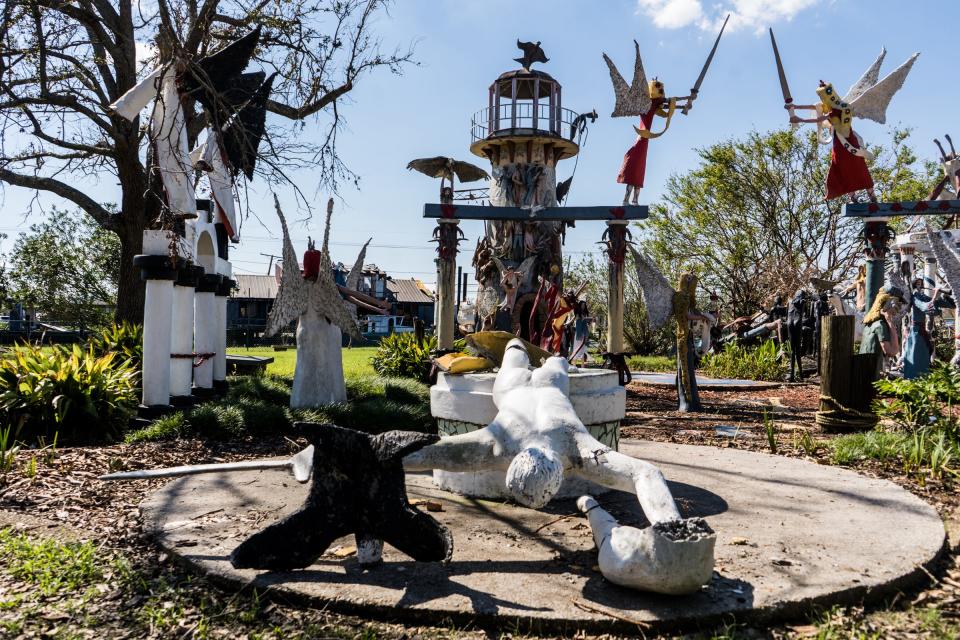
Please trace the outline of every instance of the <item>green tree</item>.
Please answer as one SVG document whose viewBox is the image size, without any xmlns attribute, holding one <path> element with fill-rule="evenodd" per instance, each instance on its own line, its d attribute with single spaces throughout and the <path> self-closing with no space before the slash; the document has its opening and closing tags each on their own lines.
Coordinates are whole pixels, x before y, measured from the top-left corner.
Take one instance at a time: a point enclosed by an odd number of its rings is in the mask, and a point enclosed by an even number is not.
<svg viewBox="0 0 960 640">
<path fill-rule="evenodd" d="M 659 330 L 652 331 L 647 324 L 647 315 L 631 255 L 628 253 L 625 265 L 624 303 L 624 340 L 628 350 L 639 355 L 668 354 L 674 345 L 673 330 L 673 323 L 669 322 Z M 577 263 L 568 263 L 565 269 L 565 288 L 576 289 L 582 282 L 587 284 L 583 295 L 587 301 L 592 316 L 598 320 L 598 326 L 607 327 L 608 273 L 608 261 L 605 253 L 600 252 L 595 254 L 585 254 Z M 605 335 L 601 335 L 601 348 L 605 347 Z"/>
<path fill-rule="evenodd" d="M 862 249 L 862 221 L 842 216 L 843 198 L 825 202 L 825 183 L 831 148 L 819 146 L 813 132 L 784 130 L 763 134 L 755 132 L 698 150 L 700 164 L 691 171 L 669 177 L 662 202 L 653 207 L 650 218 L 639 225 L 645 232 L 643 245 L 672 281 L 681 270 L 690 270 L 700 275 L 701 291 L 716 291 L 735 315 L 750 313 L 766 306 L 776 293 L 789 294 L 808 283 L 811 276 L 842 280 L 849 277 Z M 872 149 L 877 155 L 871 166 L 879 199 L 924 199 L 938 177 L 934 163 L 921 163 L 908 143 L 910 131 L 894 130 L 886 150 Z"/>
<path fill-rule="evenodd" d="M 44 222 L 32 225 L 29 231 L 18 235 L 8 261 L 10 296 L 34 307 L 40 316 L 54 322 L 71 325 L 100 326 L 110 322 L 116 302 L 121 257 L 120 240 L 116 235 L 102 228 L 81 211 L 71 212 L 55 209 Z"/>
</svg>

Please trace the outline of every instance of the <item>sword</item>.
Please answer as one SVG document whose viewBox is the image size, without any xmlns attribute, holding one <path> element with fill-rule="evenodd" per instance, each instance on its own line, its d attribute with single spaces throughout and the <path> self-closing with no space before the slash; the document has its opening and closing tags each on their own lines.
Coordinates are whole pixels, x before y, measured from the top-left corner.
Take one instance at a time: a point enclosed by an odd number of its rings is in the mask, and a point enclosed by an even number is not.
<svg viewBox="0 0 960 640">
<path fill-rule="evenodd" d="M 691 90 L 691 97 L 687 105 L 681 111 L 685 116 L 692 107 L 692 103 L 696 98 L 703 80 L 717 49 L 722 35 L 730 16 L 728 13 L 712 48 L 693 87 Z"/>
<path fill-rule="evenodd" d="M 792 98 L 779 52 L 772 28 L 769 29 L 771 41 L 776 63 L 785 106 L 788 110 L 791 117 L 795 115 Z M 798 125 L 791 122 L 791 129 L 797 129 Z"/>
<path fill-rule="evenodd" d="M 314 446 L 310 445 L 292 457 L 286 460 L 256 460 L 231 463 L 192 465 L 155 469 L 137 471 L 113 473 L 100 476 L 99 479 L 104 481 L 147 479 L 165 477 L 175 477 L 207 473 L 273 469 L 289 469 L 296 480 L 301 483 L 306 483 L 309 479 L 312 471 Z"/>
</svg>

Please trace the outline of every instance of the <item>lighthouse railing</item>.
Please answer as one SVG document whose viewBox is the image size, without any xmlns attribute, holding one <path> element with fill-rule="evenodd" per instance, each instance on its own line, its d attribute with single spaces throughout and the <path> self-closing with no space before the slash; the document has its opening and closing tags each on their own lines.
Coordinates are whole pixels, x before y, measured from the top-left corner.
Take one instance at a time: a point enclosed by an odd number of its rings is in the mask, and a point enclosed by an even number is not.
<svg viewBox="0 0 960 640">
<path fill-rule="evenodd" d="M 539 103 L 535 106 L 533 102 L 511 102 L 495 104 L 475 113 L 471 120 L 471 143 L 491 137 L 515 135 L 532 135 L 555 136 L 572 139 L 574 122 L 578 116 L 577 112 L 546 103 Z"/>
</svg>

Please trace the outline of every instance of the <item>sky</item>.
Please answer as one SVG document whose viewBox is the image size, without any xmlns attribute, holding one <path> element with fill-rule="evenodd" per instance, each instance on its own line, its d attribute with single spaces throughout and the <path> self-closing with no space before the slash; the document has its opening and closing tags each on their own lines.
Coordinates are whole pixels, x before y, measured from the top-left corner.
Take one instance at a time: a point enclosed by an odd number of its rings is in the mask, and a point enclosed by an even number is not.
<svg viewBox="0 0 960 640">
<path fill-rule="evenodd" d="M 601 53 L 608 53 L 628 79 L 632 76 L 633 40 L 637 39 L 647 74 L 664 81 L 668 95 L 686 95 L 698 74 L 725 14 L 733 15 L 691 113 L 676 116 L 666 135 L 652 141 L 641 203 L 656 203 L 669 176 L 697 166 L 696 149 L 757 130 L 763 132 L 788 126 L 766 27 L 774 28 L 793 96 L 800 104 L 812 104 L 820 78 L 844 90 L 856 81 L 885 45 L 888 51 L 881 77 L 919 50 L 921 56 L 888 110 L 886 126 L 857 119 L 856 129 L 868 143 L 887 143 L 891 126 L 913 127 L 912 143 L 922 159 L 938 157 L 932 139 L 953 132 L 960 139 L 956 118 L 960 92 L 955 81 L 955 30 L 960 21 L 958 0 L 917 0 L 909 5 L 897 0 L 484 0 L 400 0 L 374 24 L 386 50 L 414 43 L 418 63 L 398 77 L 386 71 L 364 76 L 339 109 L 346 122 L 337 149 L 350 168 L 361 176 L 359 189 L 346 184 L 339 195 L 331 229 L 332 259 L 352 264 L 363 241 L 374 238 L 366 257 L 395 277 L 416 277 L 433 288 L 435 243 L 429 242 L 434 224 L 422 218 L 423 203 L 437 201 L 437 181 L 405 168 L 410 159 L 445 154 L 486 167 L 486 161 L 469 154 L 471 115 L 486 106 L 487 88 L 500 73 L 517 68 L 515 40 L 540 41 L 550 61 L 538 66 L 563 84 L 563 105 L 581 113 L 595 108 L 601 117 L 592 125 L 578 158 L 560 162 L 557 181 L 574 173 L 569 205 L 607 205 L 620 203 L 624 192 L 615 179 L 624 153 L 634 142 L 633 118 L 610 118 L 614 95 Z M 269 259 L 259 254 L 280 254 L 281 241 L 269 191 L 257 180 L 249 185 L 257 217 L 242 221 L 241 242 L 230 250 L 235 273 L 266 273 Z M 0 254 L 12 250 L 12 238 L 42 214 L 23 217 L 33 192 L 0 184 L 0 231 L 12 237 L 0 246 Z M 320 215 L 290 228 L 297 251 L 305 248 L 307 235 L 322 237 L 325 193 L 315 191 L 316 177 L 307 168 L 293 174 L 300 188 L 315 199 Z M 604 224 L 582 223 L 567 233 L 565 253 L 574 259 L 597 250 Z M 481 223 L 468 221 L 461 225 L 469 241 L 463 245 L 458 262 L 467 271 Z M 117 200 L 110 177 L 101 184 L 89 184 L 89 194 L 101 201 Z M 297 218 L 289 187 L 277 190 L 290 218 Z M 67 205 L 53 196 L 40 195 L 42 206 Z M 323 122 L 310 122 L 305 135 L 323 133 Z"/>
</svg>

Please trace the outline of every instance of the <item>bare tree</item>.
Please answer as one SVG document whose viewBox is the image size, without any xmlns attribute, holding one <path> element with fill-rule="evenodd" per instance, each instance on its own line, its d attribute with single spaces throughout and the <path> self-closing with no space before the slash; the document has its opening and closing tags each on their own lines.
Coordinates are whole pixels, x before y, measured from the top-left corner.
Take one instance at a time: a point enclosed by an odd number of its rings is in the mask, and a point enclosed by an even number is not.
<svg viewBox="0 0 960 640">
<path fill-rule="evenodd" d="M 384 53 L 372 27 L 376 17 L 387 13 L 388 0 L 151 0 L 6 0 L 0 18 L 0 183 L 56 195 L 75 203 L 102 227 L 117 234 L 121 243 L 121 267 L 116 318 L 142 322 L 143 288 L 131 258 L 142 250 L 142 231 L 158 224 L 161 203 L 148 195 L 157 176 L 148 170 L 146 124 L 141 117 L 132 123 L 110 110 L 108 106 L 134 86 L 144 71 L 172 61 L 193 60 L 213 52 L 259 25 L 265 30 L 255 57 L 264 70 L 278 72 L 269 106 L 268 130 L 257 173 L 269 183 L 286 181 L 290 169 L 313 166 L 320 187 L 334 191 L 344 181 L 356 181 L 357 176 L 339 160 L 336 144 L 342 118 L 337 103 L 368 73 L 382 67 L 399 74 L 412 57 L 411 48 Z M 184 105 L 190 148 L 207 123 L 204 110 L 190 101 Z M 120 203 L 112 211 L 96 191 L 109 180 L 120 185 Z M 304 143 L 302 132 L 312 115 L 322 122 L 318 143 Z"/>
</svg>

